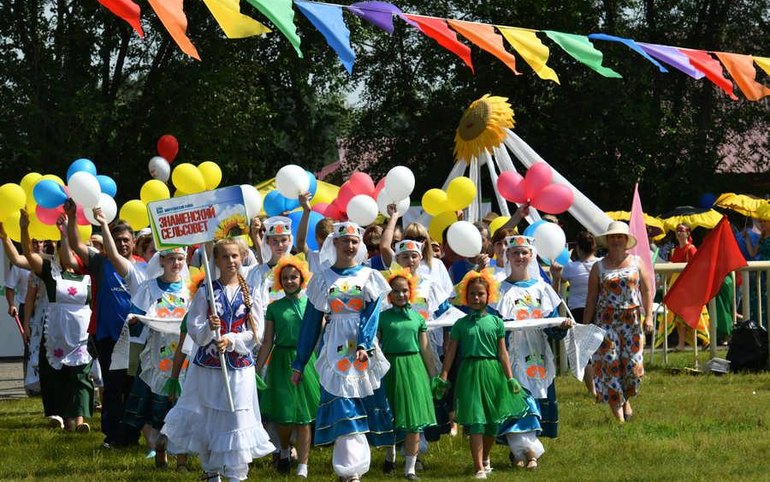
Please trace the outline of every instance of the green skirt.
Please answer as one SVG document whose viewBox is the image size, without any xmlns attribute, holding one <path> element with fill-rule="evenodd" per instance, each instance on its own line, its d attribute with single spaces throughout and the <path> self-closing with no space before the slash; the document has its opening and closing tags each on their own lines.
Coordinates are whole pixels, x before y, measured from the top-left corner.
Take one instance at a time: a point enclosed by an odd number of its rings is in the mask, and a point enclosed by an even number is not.
<svg viewBox="0 0 770 482">
<path fill-rule="evenodd" d="M 456 421 L 465 427 L 466 434 L 475 434 L 496 435 L 496 425 L 512 418 L 519 418 L 525 414 L 528 407 L 524 397 L 523 390 L 516 394 L 512 393 L 498 360 L 489 358 L 470 358 L 463 360 L 459 368 L 455 390 L 455 399 Z"/>
<path fill-rule="evenodd" d="M 296 356 L 296 349 L 275 346 L 273 350 L 267 369 L 266 379 L 267 389 L 260 391 L 259 395 L 260 409 L 265 419 L 283 425 L 304 425 L 315 421 L 320 398 L 320 387 L 318 374 L 315 368 L 316 354 L 312 355 L 305 368 L 300 385 L 294 386 L 291 382 L 292 371 L 291 364 Z"/>
<path fill-rule="evenodd" d="M 385 355 L 391 366 L 384 379 L 386 394 L 394 419 L 394 428 L 398 434 L 423 432 L 426 427 L 437 425 L 428 374 L 420 354 L 406 354 L 402 355 L 386 354 Z"/>
</svg>

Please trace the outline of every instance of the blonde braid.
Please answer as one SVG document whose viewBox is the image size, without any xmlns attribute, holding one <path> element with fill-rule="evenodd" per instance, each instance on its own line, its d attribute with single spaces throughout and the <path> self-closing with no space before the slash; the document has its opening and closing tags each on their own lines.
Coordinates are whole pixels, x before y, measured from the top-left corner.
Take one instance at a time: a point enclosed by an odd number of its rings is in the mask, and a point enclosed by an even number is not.
<svg viewBox="0 0 770 482">
<path fill-rule="evenodd" d="M 244 277 L 239 273 L 237 275 L 238 282 L 244 299 L 244 302 L 248 310 L 249 316 L 249 322 L 257 343 L 261 343 L 258 337 L 257 325 L 253 315 L 252 309 L 252 302 L 249 287 Z"/>
</svg>

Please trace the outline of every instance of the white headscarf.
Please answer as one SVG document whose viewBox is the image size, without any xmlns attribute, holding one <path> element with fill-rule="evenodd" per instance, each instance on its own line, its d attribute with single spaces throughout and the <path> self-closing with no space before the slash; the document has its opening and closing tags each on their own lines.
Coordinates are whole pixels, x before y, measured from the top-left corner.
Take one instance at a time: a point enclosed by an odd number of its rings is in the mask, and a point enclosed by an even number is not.
<svg viewBox="0 0 770 482">
<path fill-rule="evenodd" d="M 292 222 L 290 218 L 283 216 L 274 216 L 264 220 L 265 234 L 260 245 L 263 263 L 267 264 L 272 259 L 272 251 L 269 245 L 269 237 L 274 236 L 288 235 L 290 239 L 290 242 L 293 246 L 292 226 Z"/>
<path fill-rule="evenodd" d="M 362 240 L 362 229 L 355 223 L 348 221 L 348 222 L 334 223 L 332 232 L 325 239 L 319 253 L 320 263 L 322 267 L 327 268 L 334 265 L 337 260 L 337 250 L 333 243 L 334 239 L 346 236 L 354 236 Z M 358 251 L 354 259 L 356 264 L 364 263 L 368 258 L 368 253 L 364 242 L 359 242 Z"/>
<path fill-rule="evenodd" d="M 184 248 L 174 248 L 172 249 L 168 249 L 157 251 L 147 263 L 147 266 L 145 272 L 145 279 L 155 279 L 160 277 L 165 273 L 160 262 L 161 258 L 171 254 L 179 254 L 186 255 L 186 252 Z M 189 279 L 189 270 L 186 262 L 184 262 L 181 272 L 180 271 L 181 280 Z"/>
<path fill-rule="evenodd" d="M 537 251 L 534 244 L 534 238 L 528 236 L 518 235 L 512 235 L 514 236 L 509 236 L 504 239 L 506 264 L 505 262 L 506 277 L 510 276 L 511 272 L 511 263 L 507 261 L 508 250 L 516 247 L 527 248 L 533 253 L 527 267 L 527 271 L 529 278 L 540 279 L 540 271 L 537 259 Z"/>
</svg>

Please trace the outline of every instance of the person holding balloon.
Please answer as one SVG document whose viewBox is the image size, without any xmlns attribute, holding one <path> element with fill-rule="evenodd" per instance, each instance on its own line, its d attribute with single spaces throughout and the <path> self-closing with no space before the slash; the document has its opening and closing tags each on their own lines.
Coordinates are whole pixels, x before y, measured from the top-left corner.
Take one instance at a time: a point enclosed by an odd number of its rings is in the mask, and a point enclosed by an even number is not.
<svg viewBox="0 0 770 482">
<path fill-rule="evenodd" d="M 292 381 L 295 385 L 300 383 L 306 365 L 310 359 L 322 330 L 322 319 L 325 313 L 328 317 L 316 366 L 320 377 L 321 393 L 314 440 L 316 445 L 334 444 L 332 463 L 335 472 L 343 481 L 358 481 L 370 468 L 370 444 L 377 446 L 393 446 L 392 417 L 381 381 L 389 368 L 389 364 L 378 347 L 376 337 L 382 300 L 391 289 L 380 273 L 361 264 L 367 259 L 367 252 L 361 239 L 362 233 L 357 224 L 350 222 L 334 223 L 334 231 L 325 240 L 321 249 L 321 264 L 329 267 L 314 274 L 306 289 L 309 302 L 304 315 L 298 341 L 296 358 L 292 364 Z"/>
</svg>

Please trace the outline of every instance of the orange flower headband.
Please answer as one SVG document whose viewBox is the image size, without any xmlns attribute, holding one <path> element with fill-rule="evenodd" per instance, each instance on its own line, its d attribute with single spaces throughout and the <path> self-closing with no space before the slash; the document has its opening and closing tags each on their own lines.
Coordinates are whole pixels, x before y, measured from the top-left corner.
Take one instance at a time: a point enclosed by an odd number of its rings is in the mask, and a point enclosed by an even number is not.
<svg viewBox="0 0 770 482">
<path fill-rule="evenodd" d="M 407 281 L 409 289 L 409 297 L 408 301 L 411 305 L 416 301 L 419 278 L 417 275 L 411 273 L 409 269 L 401 267 L 399 264 L 393 263 L 390 269 L 382 272 L 383 275 L 389 285 L 390 285 L 393 280 L 397 278 L 403 278 Z"/>
<path fill-rule="evenodd" d="M 333 236 L 335 238 L 346 236 L 355 236 L 359 238 L 362 238 L 360 227 L 355 223 L 349 221 L 347 222 L 334 223 Z"/>
<path fill-rule="evenodd" d="M 300 289 L 304 289 L 312 275 L 309 269 L 309 266 L 302 253 L 294 256 L 290 255 L 281 257 L 273 269 L 274 287 L 275 291 L 280 291 L 284 290 L 281 281 L 281 274 L 283 269 L 290 266 L 295 268 L 300 272 L 301 280 Z"/>
<path fill-rule="evenodd" d="M 422 256 L 423 244 L 417 241 L 411 240 L 404 240 L 396 243 L 395 248 L 395 255 L 397 256 L 403 253 L 415 252 Z"/>
<path fill-rule="evenodd" d="M 499 283 L 495 278 L 493 269 L 488 268 L 480 271 L 468 271 L 461 281 L 456 287 L 457 296 L 460 304 L 465 305 L 467 304 L 467 297 L 468 287 L 471 282 L 477 279 L 482 279 L 488 285 L 488 294 L 487 303 L 493 303 L 498 300 L 499 292 Z"/>
<path fill-rule="evenodd" d="M 265 235 L 268 236 L 291 235 L 292 231 L 291 230 L 292 224 L 291 219 L 283 216 L 275 216 L 265 220 L 264 224 L 265 228 Z"/>
</svg>

